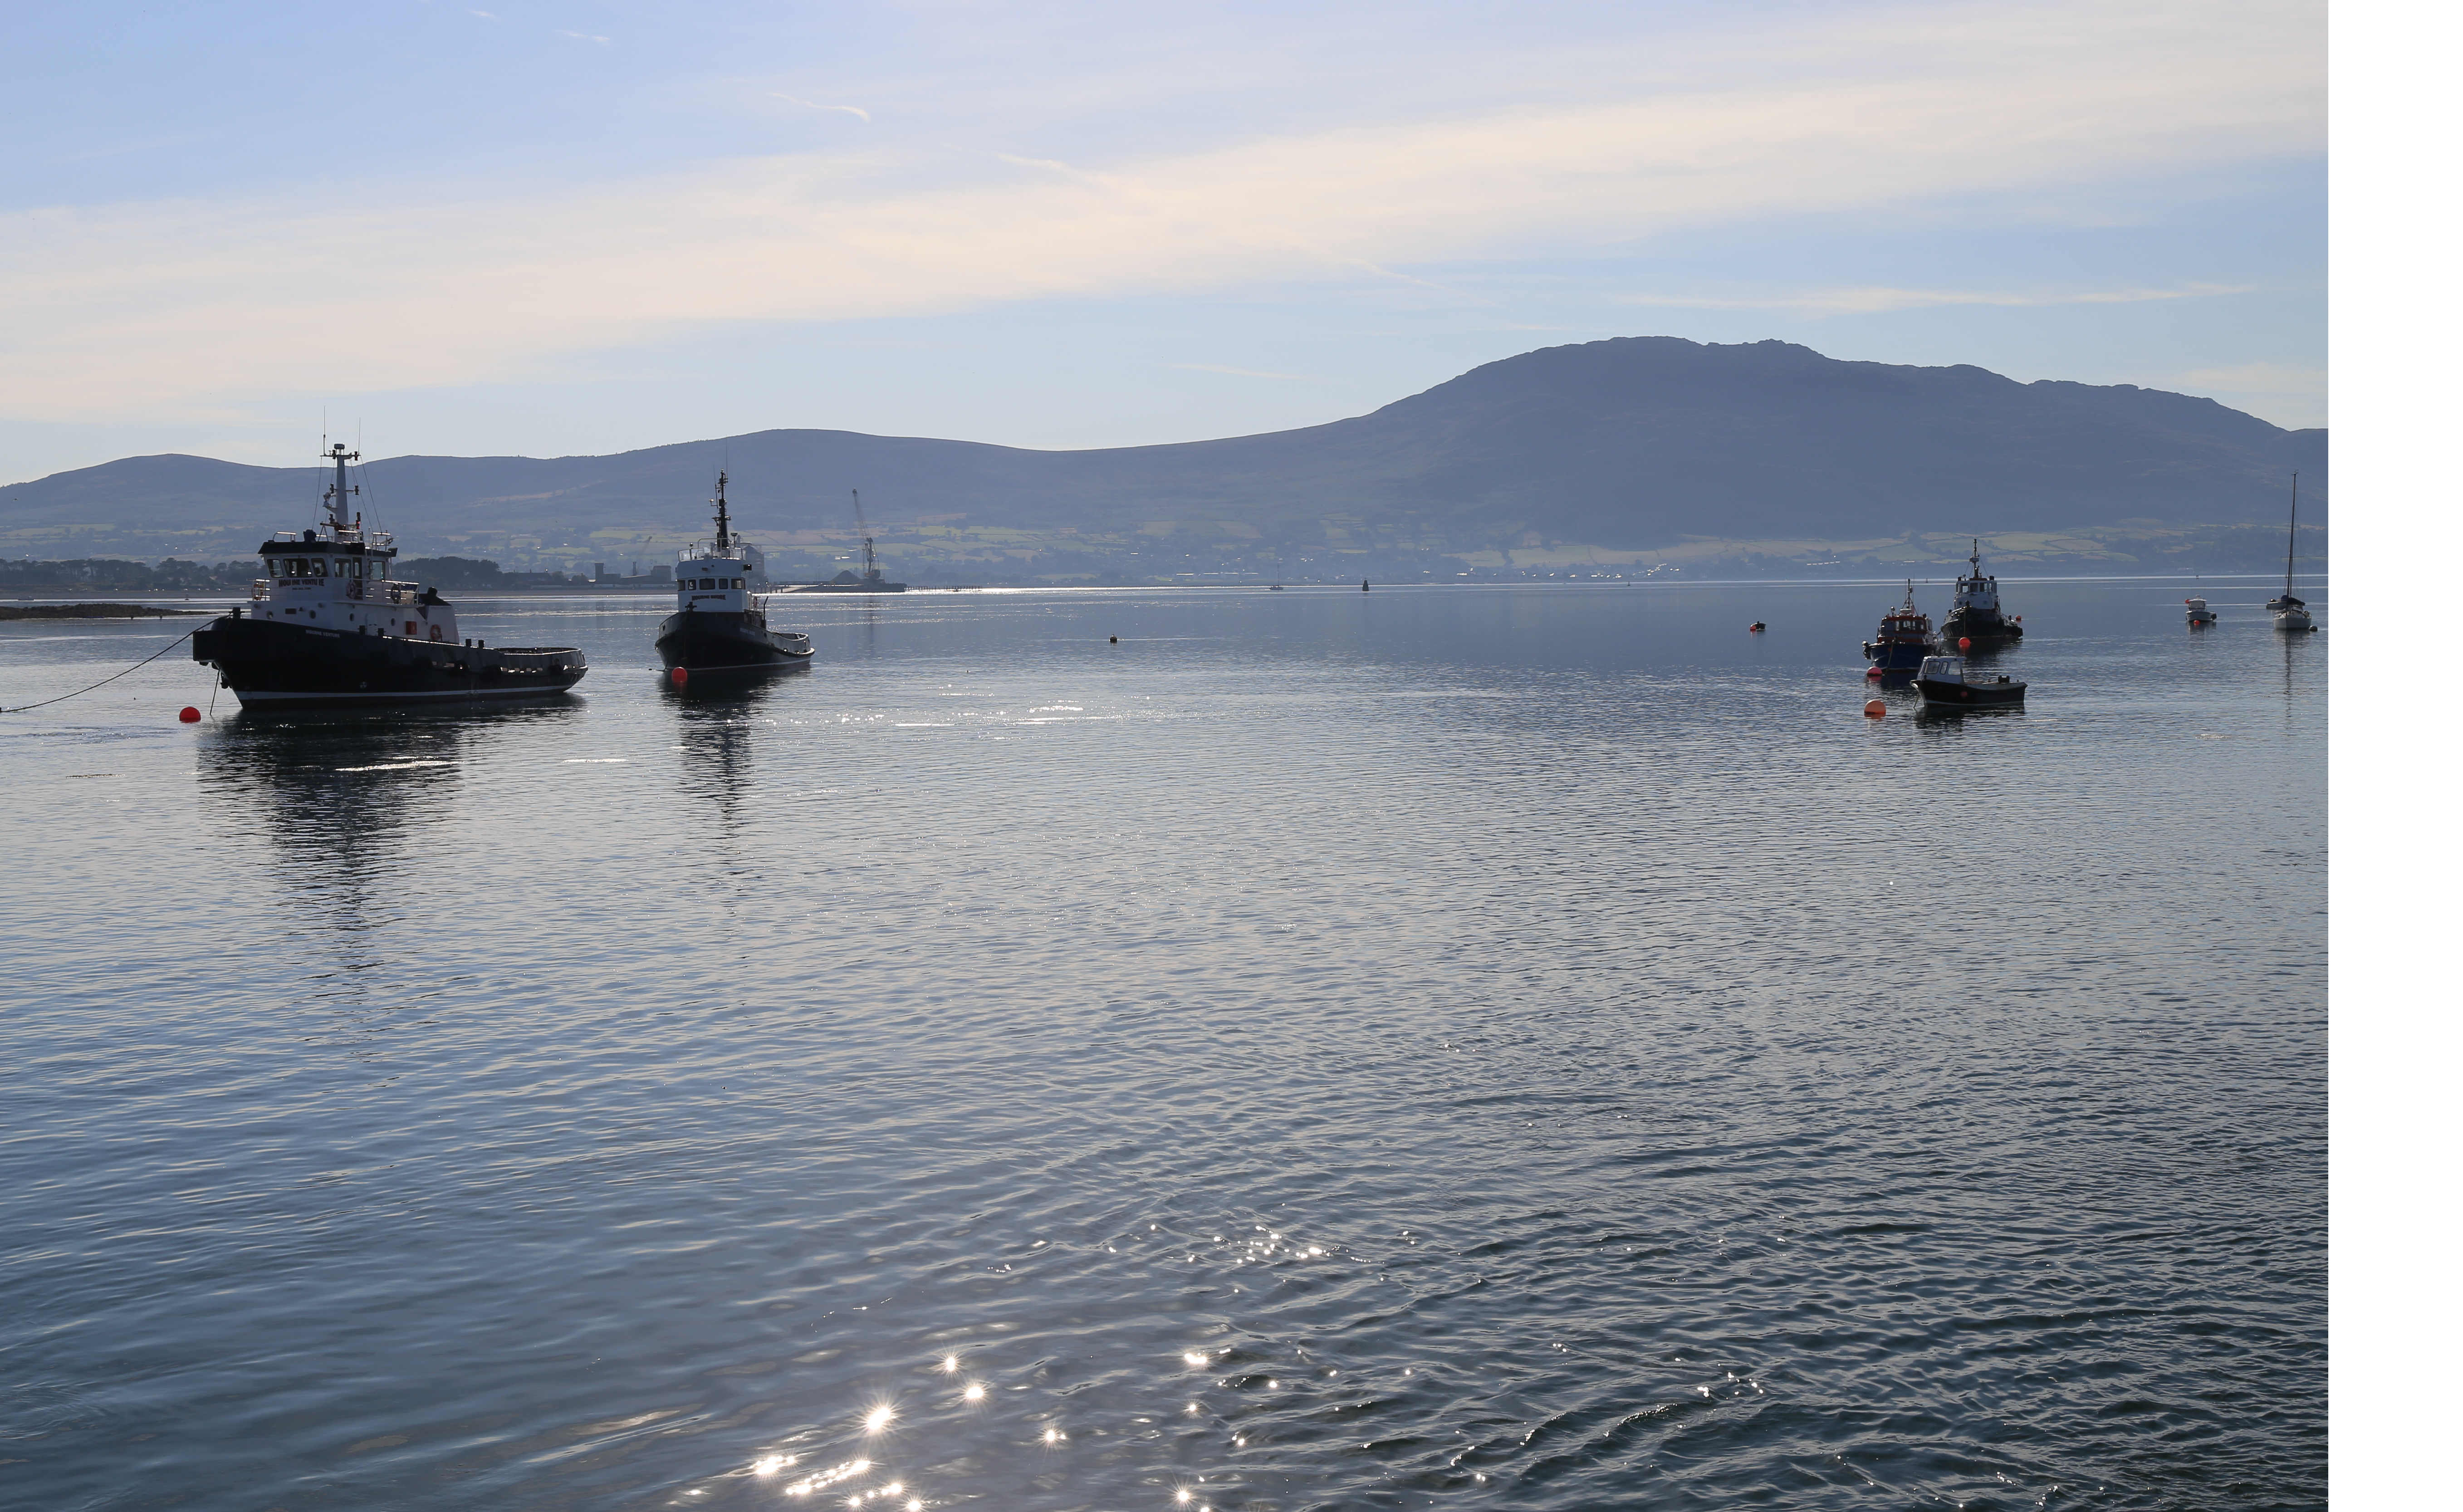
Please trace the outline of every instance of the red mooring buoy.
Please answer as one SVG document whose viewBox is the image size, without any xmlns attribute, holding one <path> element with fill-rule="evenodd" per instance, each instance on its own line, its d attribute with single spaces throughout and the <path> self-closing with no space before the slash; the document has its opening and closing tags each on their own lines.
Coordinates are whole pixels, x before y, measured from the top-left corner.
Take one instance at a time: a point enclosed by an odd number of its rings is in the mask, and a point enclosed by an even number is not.
<svg viewBox="0 0 2463 1512">
<path fill-rule="evenodd" d="M 687 668 L 680 666 L 670 669 L 669 678 L 672 687 L 681 690 L 687 686 L 688 678 Z"/>
<path fill-rule="evenodd" d="M 1972 645 L 1971 639 L 1967 637 L 1961 637 L 1957 643 L 1958 649 L 1963 652 L 1969 650 Z"/>
<path fill-rule="evenodd" d="M 1881 718 L 1886 715 L 1887 706 L 1882 699 L 1872 699 L 1864 706 L 1864 714 L 1869 718 Z"/>
<path fill-rule="evenodd" d="M 1884 668 L 1878 667 L 1869 668 L 1865 675 L 1868 680 L 1878 681 L 1885 676 Z"/>
<path fill-rule="evenodd" d="M 192 723 L 199 722 L 203 716 L 200 711 L 193 706 L 187 706 L 181 710 L 178 716 L 180 721 L 185 723 Z"/>
</svg>

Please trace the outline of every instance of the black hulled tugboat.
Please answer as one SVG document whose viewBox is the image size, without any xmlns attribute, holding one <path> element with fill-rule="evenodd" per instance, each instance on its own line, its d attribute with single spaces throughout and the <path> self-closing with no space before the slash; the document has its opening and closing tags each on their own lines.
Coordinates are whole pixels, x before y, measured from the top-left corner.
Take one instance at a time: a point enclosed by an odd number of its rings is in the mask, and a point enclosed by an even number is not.
<svg viewBox="0 0 2463 1512">
<path fill-rule="evenodd" d="M 1927 657 L 1942 649 L 1929 618 L 1913 604 L 1911 580 L 1903 604 L 1885 613 L 1875 638 L 1864 645 L 1864 653 L 1872 664 L 1867 677 L 1901 682 L 1915 675 Z"/>
<path fill-rule="evenodd" d="M 390 563 L 398 554 L 388 534 L 366 531 L 347 502 L 359 493 L 346 471 L 360 456 L 336 443 L 325 455 L 336 471 L 324 496 L 323 526 L 277 536 L 259 547 L 270 576 L 255 582 L 249 602 L 193 634 L 192 659 L 214 667 L 244 708 L 360 705 L 518 697 L 562 692 L 582 679 L 589 664 L 576 647 L 490 647 L 460 639 L 454 607 L 433 587 L 390 580 Z"/>
<path fill-rule="evenodd" d="M 758 555 L 730 527 L 725 493 L 726 472 L 720 472 L 715 498 L 715 534 L 710 541 L 687 548 L 676 566 L 678 610 L 662 622 L 655 645 L 665 668 L 687 673 L 755 673 L 807 665 L 814 653 L 808 636 L 768 628 L 765 599 L 755 591 L 765 585 Z"/>
<path fill-rule="evenodd" d="M 1997 579 L 1980 572 L 1980 540 L 1972 549 L 1970 573 L 1956 580 L 1952 610 L 1941 627 L 1941 639 L 1949 645 L 1986 651 L 2020 640 L 2024 633 L 2018 619 L 2002 615 L 1997 593 Z"/>
</svg>

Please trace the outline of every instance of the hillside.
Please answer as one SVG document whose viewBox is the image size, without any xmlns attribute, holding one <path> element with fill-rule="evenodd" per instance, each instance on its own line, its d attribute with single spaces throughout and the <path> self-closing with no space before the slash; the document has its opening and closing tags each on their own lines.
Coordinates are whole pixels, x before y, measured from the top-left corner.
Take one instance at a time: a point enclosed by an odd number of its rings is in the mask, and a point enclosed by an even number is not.
<svg viewBox="0 0 2463 1512">
<path fill-rule="evenodd" d="M 2328 502 L 2325 431 L 2288 431 L 2205 399 L 2134 387 L 2016 382 L 1972 366 L 1927 368 L 1833 360 L 1788 342 L 1710 346 L 1671 338 L 1631 338 L 1540 350 L 1489 364 L 1366 415 L 1297 430 L 1165 446 L 1059 452 L 830 430 L 775 430 L 588 458 L 397 456 L 367 465 L 362 502 L 417 551 L 471 550 L 531 564 L 622 556 L 628 542 L 647 559 L 701 527 L 710 476 L 725 458 L 740 515 L 756 532 L 790 546 L 844 537 L 850 487 L 891 533 L 930 523 L 946 537 L 1157 537 L 1260 542 L 1284 552 L 1334 541 L 1460 554 L 1545 539 L 1620 550 L 1670 546 L 1689 538 L 1835 540 L 1968 531 L 2060 531 L 2149 519 L 2216 525 L 2273 523 L 2293 468 L 2321 524 Z M 0 551 L 11 555 L 243 554 L 269 531 L 305 524 L 322 479 L 316 468 L 270 469 L 171 454 L 131 458 L 0 489 Z"/>
</svg>

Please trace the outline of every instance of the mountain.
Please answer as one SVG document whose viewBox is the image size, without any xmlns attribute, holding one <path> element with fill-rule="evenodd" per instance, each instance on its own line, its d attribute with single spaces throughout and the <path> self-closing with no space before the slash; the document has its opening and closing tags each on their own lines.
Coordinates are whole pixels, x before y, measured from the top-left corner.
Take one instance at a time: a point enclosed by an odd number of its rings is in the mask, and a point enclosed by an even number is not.
<svg viewBox="0 0 2463 1512">
<path fill-rule="evenodd" d="M 2326 515 L 2326 432 L 2282 429 L 2212 401 L 2127 385 L 2016 382 L 1973 366 L 1920 367 L 1836 360 L 1784 341 L 1708 346 L 1675 338 L 1632 338 L 1549 348 L 1491 363 L 1366 415 L 1292 431 L 1170 445 L 1062 452 L 828 430 L 775 430 L 588 458 L 397 456 L 367 465 L 361 503 L 418 551 L 490 545 L 569 559 L 635 538 L 673 541 L 701 527 L 711 476 L 725 459 L 738 514 L 759 534 L 813 539 L 846 532 L 846 490 L 860 487 L 876 521 L 1107 536 L 1186 526 L 1271 540 L 1382 532 L 1432 550 L 1476 550 L 1533 536 L 1622 550 L 1667 545 L 1686 537 L 1843 539 L 1935 532 L 2049 531 L 2149 519 L 2220 525 L 2272 523 L 2283 510 L 2287 471 L 2300 471 L 2304 507 Z M 324 473 L 167 455 L 131 458 L 0 489 L 0 551 L 245 552 L 271 531 L 306 523 Z"/>
</svg>

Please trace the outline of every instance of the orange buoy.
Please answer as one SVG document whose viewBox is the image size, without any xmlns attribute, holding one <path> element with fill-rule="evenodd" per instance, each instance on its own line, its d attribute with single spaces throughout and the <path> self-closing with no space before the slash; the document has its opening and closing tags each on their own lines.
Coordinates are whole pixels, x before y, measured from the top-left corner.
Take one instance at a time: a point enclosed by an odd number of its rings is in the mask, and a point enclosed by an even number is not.
<svg viewBox="0 0 2463 1512">
<path fill-rule="evenodd" d="M 193 706 L 183 707 L 180 712 L 178 717 L 181 722 L 187 723 L 199 722 L 203 717 L 201 712 Z"/>
<path fill-rule="evenodd" d="M 671 669 L 669 676 L 670 683 L 674 688 L 681 690 L 685 688 L 688 680 L 687 668 L 680 666 Z"/>
<path fill-rule="evenodd" d="M 1870 667 L 1865 674 L 1866 680 L 1881 680 L 1885 675 L 1884 669 L 1878 667 Z"/>
<path fill-rule="evenodd" d="M 1972 643 L 1969 637 L 1961 637 L 1956 644 L 1961 652 L 1970 650 Z"/>
<path fill-rule="evenodd" d="M 1879 698 L 1870 700 L 1864 705 L 1864 712 L 1867 718 L 1882 718 L 1886 714 L 1887 705 Z"/>
</svg>

